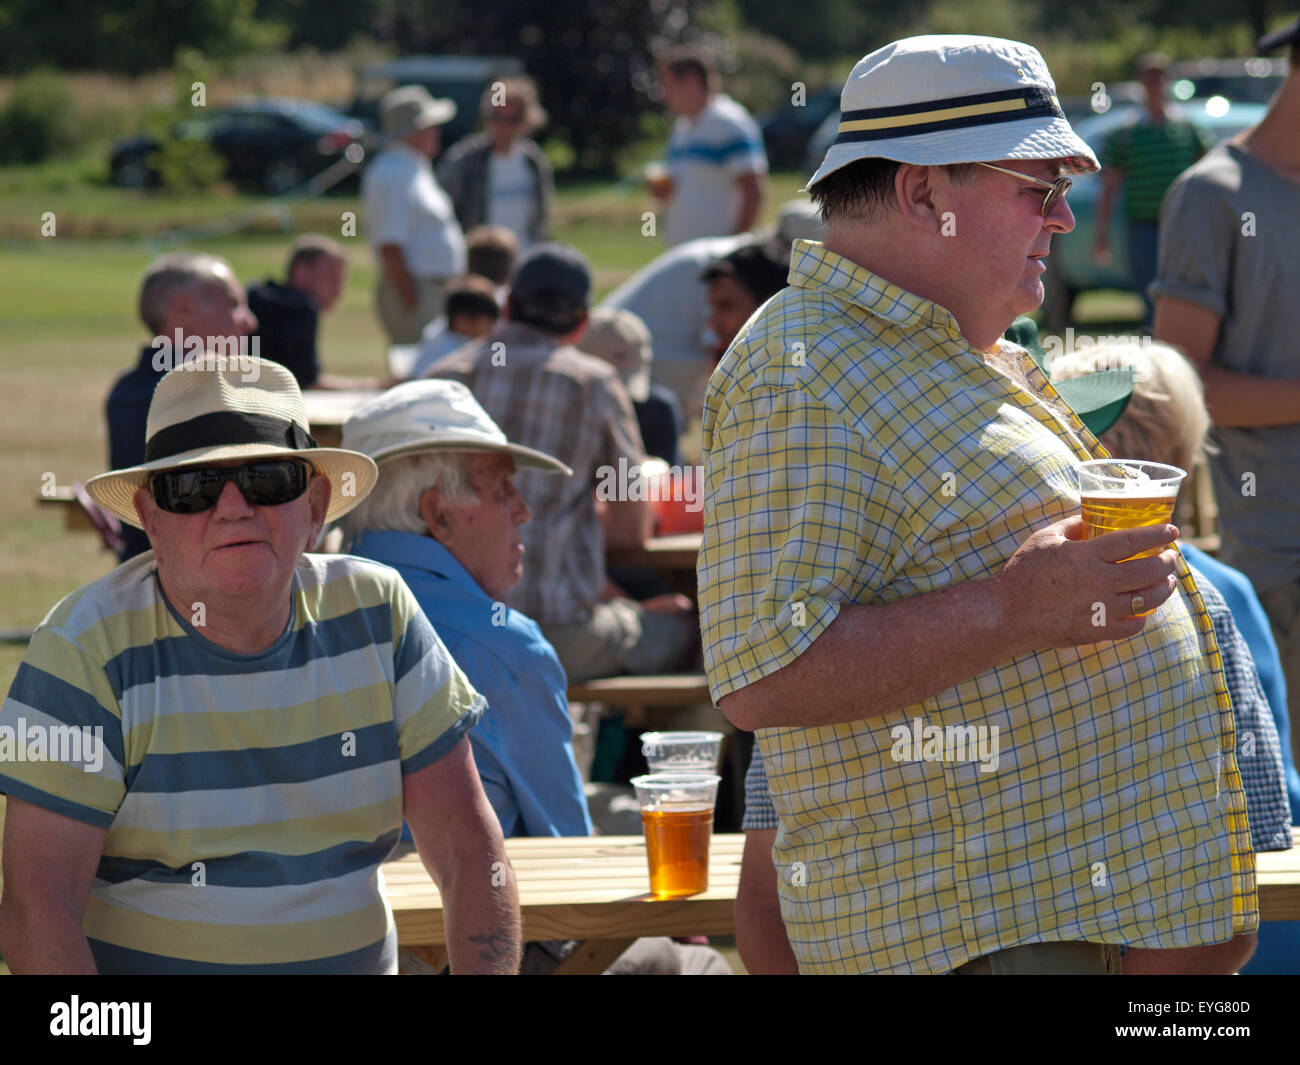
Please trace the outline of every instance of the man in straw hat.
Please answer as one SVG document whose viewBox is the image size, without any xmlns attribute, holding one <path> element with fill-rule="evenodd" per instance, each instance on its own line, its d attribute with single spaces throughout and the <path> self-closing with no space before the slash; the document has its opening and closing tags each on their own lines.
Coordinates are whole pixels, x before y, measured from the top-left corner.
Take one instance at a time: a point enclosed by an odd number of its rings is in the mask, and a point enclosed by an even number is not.
<svg viewBox="0 0 1300 1065">
<path fill-rule="evenodd" d="M 450 201 L 434 175 L 431 160 L 439 153 L 442 126 L 455 117 L 456 105 L 449 99 L 435 99 L 420 85 L 407 85 L 389 91 L 380 102 L 381 129 L 391 144 L 370 163 L 362 177 L 363 223 L 378 264 L 376 299 L 379 318 L 392 344 L 410 345 L 418 342 L 424 327 L 443 312 L 445 285 L 450 278 L 463 274 L 466 267 L 465 241 Z"/>
<path fill-rule="evenodd" d="M 795 242 L 789 285 L 744 326 L 713 376 L 705 406 L 706 520 L 699 572 L 701 623 L 712 693 L 733 723 L 757 733 L 781 827 L 774 850 L 783 919 L 801 972 L 1119 972 L 1121 946 L 1194 948 L 1188 967 L 1233 972 L 1251 953 L 1258 912 L 1245 804 L 1233 752 L 1230 704 L 1202 600 L 1166 524 L 1084 539 L 1075 465 L 1105 452 L 1026 352 L 999 339 L 1017 315 L 1037 307 L 1050 238 L 1073 228 L 1066 173 L 1098 169 L 1093 154 L 1063 118 L 1049 72 L 1036 49 L 1009 40 L 932 35 L 895 42 L 861 59 L 844 86 L 839 133 L 809 187 L 827 222 L 825 243 Z M 1122 396 L 1131 378 L 1100 382 Z"/>
<path fill-rule="evenodd" d="M 0 789 L 8 795 L 0 949 L 14 971 L 200 973 L 395 972 L 396 931 L 376 873 L 407 819 L 426 866 L 447 899 L 450 963 L 456 971 L 514 972 L 519 956 L 518 904 L 499 828 L 481 788 L 465 736 L 482 713 L 482 700 L 456 666 L 396 573 L 356 558 L 307 554 L 324 526 L 363 501 L 378 476 L 373 460 L 357 452 L 317 447 L 309 433 L 300 391 L 288 370 L 267 360 L 230 368 L 209 357 L 180 365 L 160 381 L 149 409 L 145 462 L 91 479 L 87 492 L 120 519 L 144 527 L 154 548 L 61 601 L 37 630 L 0 713 Z"/>
</svg>

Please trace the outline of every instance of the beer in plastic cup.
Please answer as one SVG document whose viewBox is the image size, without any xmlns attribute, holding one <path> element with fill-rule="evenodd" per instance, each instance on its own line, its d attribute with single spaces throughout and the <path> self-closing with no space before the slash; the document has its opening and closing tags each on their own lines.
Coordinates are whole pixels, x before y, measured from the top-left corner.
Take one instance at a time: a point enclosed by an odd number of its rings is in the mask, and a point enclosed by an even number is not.
<svg viewBox="0 0 1300 1065">
<path fill-rule="evenodd" d="M 670 772 L 712 773 L 716 771 L 723 734 L 719 732 L 705 731 L 668 731 L 641 733 L 642 751 L 651 774 Z"/>
<path fill-rule="evenodd" d="M 644 175 L 647 186 L 654 199 L 663 200 L 669 199 L 673 192 L 673 180 L 667 166 L 660 162 L 651 162 L 645 166 Z"/>
<path fill-rule="evenodd" d="M 1084 462 L 1078 468 L 1081 501 L 1086 538 L 1090 539 L 1118 530 L 1165 524 L 1171 520 L 1180 485 L 1187 473 L 1173 466 L 1141 460 L 1107 459 Z M 1130 558 L 1150 557 L 1159 554 L 1165 547 L 1157 547 L 1139 553 Z M 1136 616 L 1149 616 L 1152 611 L 1143 612 Z"/>
<path fill-rule="evenodd" d="M 721 777 L 711 773 L 660 773 L 632 778 L 640 806 L 647 849 L 651 893 L 660 898 L 684 897 L 706 891 L 708 886 L 708 855 L 717 785 Z"/>
</svg>

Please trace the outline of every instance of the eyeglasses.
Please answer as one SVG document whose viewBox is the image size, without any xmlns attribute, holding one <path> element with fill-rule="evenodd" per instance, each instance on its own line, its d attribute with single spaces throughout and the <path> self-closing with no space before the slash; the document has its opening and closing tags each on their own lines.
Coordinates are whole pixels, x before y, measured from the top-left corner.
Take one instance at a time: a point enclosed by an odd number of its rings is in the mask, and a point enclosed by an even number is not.
<svg viewBox="0 0 1300 1065">
<path fill-rule="evenodd" d="M 1072 185 L 1071 179 L 1063 176 L 1050 183 L 1023 173 L 984 162 L 977 162 L 977 164 L 1021 179 L 1038 185 L 1048 190 L 1044 196 L 1041 211 L 1042 216 L 1046 218 L 1056 201 L 1060 198 L 1064 198 Z"/>
<path fill-rule="evenodd" d="M 214 507 L 228 482 L 233 480 L 247 503 L 256 506 L 279 506 L 297 499 L 305 492 L 312 469 L 306 462 L 296 459 L 258 461 L 235 467 L 185 468 L 160 473 L 152 478 L 150 484 L 155 502 L 165 512 L 186 515 L 200 513 Z"/>
</svg>

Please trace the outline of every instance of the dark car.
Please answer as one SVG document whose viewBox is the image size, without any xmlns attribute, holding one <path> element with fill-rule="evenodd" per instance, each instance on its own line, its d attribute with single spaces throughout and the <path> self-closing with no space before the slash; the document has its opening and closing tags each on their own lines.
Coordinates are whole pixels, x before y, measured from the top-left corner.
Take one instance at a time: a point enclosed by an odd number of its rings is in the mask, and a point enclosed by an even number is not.
<svg viewBox="0 0 1300 1065">
<path fill-rule="evenodd" d="M 226 177 L 237 183 L 277 194 L 293 189 L 343 158 L 357 165 L 364 159 L 366 131 L 362 122 L 333 108 L 312 101 L 267 97 L 240 102 L 230 107 L 201 112 L 173 126 L 172 135 L 179 140 L 205 140 L 227 161 Z M 161 145 L 152 136 L 144 134 L 116 143 L 109 162 L 114 183 L 130 187 L 158 185 L 159 176 L 152 158 Z"/>
<path fill-rule="evenodd" d="M 483 93 L 494 80 L 523 75 L 526 69 L 518 58 L 506 57 L 411 55 L 361 68 L 357 75 L 357 93 L 349 108 L 349 113 L 373 130 L 379 126 L 378 106 L 384 93 L 395 87 L 413 84 L 423 86 L 433 97 L 450 99 L 457 105 L 456 115 L 443 127 L 440 148 L 440 154 L 471 131 L 478 124 L 480 103 Z"/>
<path fill-rule="evenodd" d="M 838 117 L 840 100 L 840 86 L 831 85 L 813 91 L 799 104 L 791 103 L 758 119 L 769 163 L 776 170 L 797 170 L 804 162 L 810 139 L 832 112 Z"/>
</svg>

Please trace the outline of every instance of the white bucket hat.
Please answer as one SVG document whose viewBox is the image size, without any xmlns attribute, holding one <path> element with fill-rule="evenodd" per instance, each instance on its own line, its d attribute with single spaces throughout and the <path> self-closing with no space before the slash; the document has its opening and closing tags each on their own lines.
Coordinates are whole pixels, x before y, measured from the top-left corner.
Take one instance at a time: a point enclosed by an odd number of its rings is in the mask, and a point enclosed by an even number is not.
<svg viewBox="0 0 1300 1065">
<path fill-rule="evenodd" d="M 808 187 L 844 166 L 862 158 L 883 158 L 922 166 L 1017 159 L 1062 159 L 1067 170 L 1078 174 L 1100 169 L 1094 153 L 1075 133 L 1060 108 L 1054 83 L 1041 54 L 1031 46 L 1005 39 L 964 35 L 928 35 L 897 41 L 864 57 L 857 63 L 842 89 L 840 122 L 837 135 Z"/>
<path fill-rule="evenodd" d="M 210 354 L 178 365 L 159 380 L 150 404 L 146 426 L 146 462 L 89 479 L 84 488 L 93 499 L 128 524 L 142 527 L 133 501 L 136 490 L 147 485 L 152 473 L 229 461 L 301 456 L 330 481 L 332 492 L 325 522 L 332 522 L 358 505 L 375 485 L 379 471 L 368 456 L 347 450 L 318 447 L 310 434 L 301 392 L 291 372 L 276 362 L 248 356 L 228 357 Z"/>
<path fill-rule="evenodd" d="M 402 455 L 431 451 L 494 451 L 512 455 L 521 466 L 571 475 L 573 470 L 561 461 L 535 449 L 511 443 L 478 403 L 468 388 L 459 382 L 436 379 L 422 379 L 397 385 L 358 408 L 342 427 L 342 445 L 363 453 L 379 464 Z"/>
</svg>

